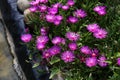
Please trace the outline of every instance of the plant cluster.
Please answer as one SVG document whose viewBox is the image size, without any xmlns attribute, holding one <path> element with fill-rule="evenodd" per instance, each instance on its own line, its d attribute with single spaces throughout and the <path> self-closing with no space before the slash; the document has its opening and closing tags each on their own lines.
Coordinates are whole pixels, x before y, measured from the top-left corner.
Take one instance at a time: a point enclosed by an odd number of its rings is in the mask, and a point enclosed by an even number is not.
<svg viewBox="0 0 120 80">
<path fill-rule="evenodd" d="M 119 4 L 113 1 L 107 0 L 108 1 L 100 0 L 36 0 L 30 2 L 31 6 L 29 9 L 30 10 L 32 15 L 28 16 L 29 20 L 27 24 L 33 28 L 31 29 L 21 36 L 21 40 L 27 44 L 30 51 L 30 60 L 34 63 L 34 67 L 43 65 L 47 65 L 48 66 L 51 73 L 50 78 L 52 79 L 55 75 L 60 74 L 62 75 L 65 80 L 105 80 L 109 79 L 110 80 L 114 80 L 113 76 L 117 76 L 117 78 L 120 74 L 117 70 L 119 70 L 120 62 L 120 40 L 119 35 L 120 27 L 119 29 L 120 23 L 119 25 L 120 20 L 118 9 Z M 119 80 L 119 78 L 115 79 Z"/>
</svg>

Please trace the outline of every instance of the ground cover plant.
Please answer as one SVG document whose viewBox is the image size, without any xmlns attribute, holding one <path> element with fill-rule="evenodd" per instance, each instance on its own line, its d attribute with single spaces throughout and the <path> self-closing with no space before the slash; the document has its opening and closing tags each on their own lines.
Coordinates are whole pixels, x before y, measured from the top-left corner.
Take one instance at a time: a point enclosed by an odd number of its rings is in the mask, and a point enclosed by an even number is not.
<svg viewBox="0 0 120 80">
<path fill-rule="evenodd" d="M 60 75 L 65 80 L 119 80 L 120 78 L 120 45 L 120 10 L 119 12 L 120 7 L 119 0 L 66 0 L 36 0 L 30 2 L 31 6 L 29 9 L 31 13 L 28 17 L 29 21 L 28 19 L 27 25 L 30 26 L 26 31 L 26 34 L 21 35 L 21 40 L 27 45 L 30 52 L 29 54 L 30 62 L 34 63 L 33 68 L 40 66 L 45 65 L 48 67 L 48 70 L 38 70 L 40 74 L 45 72 L 49 72 L 50 74 L 50 79 L 53 79 L 56 75 Z"/>
</svg>

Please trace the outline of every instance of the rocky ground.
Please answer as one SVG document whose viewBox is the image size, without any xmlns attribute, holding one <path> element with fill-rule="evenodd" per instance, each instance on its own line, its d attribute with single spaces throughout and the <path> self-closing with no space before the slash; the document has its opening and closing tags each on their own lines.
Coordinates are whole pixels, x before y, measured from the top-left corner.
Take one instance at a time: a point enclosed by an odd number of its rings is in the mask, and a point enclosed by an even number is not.
<svg viewBox="0 0 120 80">
<path fill-rule="evenodd" d="M 24 5 L 24 2 L 23 3 L 19 2 L 16 1 L 24 1 L 26 0 L 0 0 L 0 80 L 36 80 L 33 74 L 33 72 L 31 64 L 26 62 L 27 59 L 28 61 L 27 50 L 25 45 L 21 45 L 20 35 L 24 33 L 24 30 L 25 26 L 23 20 L 23 14 L 21 14 L 18 10 L 18 6 L 17 4 L 19 3 Z M 22 9 L 24 9 L 27 7 L 22 7 Z M 21 11 L 19 7 L 20 12 Z"/>
<path fill-rule="evenodd" d="M 11 37 L 7 29 L 5 24 L 4 23 L 2 19 L 1 12 L 0 13 L 0 80 L 26 80 L 26 78 L 21 68 L 16 56 L 15 51 L 14 45 Z"/>
</svg>

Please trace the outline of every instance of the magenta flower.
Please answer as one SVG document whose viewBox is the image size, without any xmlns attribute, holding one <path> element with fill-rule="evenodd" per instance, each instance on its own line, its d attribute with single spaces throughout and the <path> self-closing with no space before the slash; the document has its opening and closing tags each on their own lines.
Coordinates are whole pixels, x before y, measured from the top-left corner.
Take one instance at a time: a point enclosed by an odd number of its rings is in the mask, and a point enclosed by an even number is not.
<svg viewBox="0 0 120 80">
<path fill-rule="evenodd" d="M 59 44 L 60 44 L 62 40 L 61 37 L 57 36 L 58 37 L 54 37 L 52 40 L 52 42 L 54 45 Z"/>
<path fill-rule="evenodd" d="M 101 10 L 105 10 L 107 8 L 104 6 L 97 6 L 93 9 L 95 12 L 99 12 Z"/>
<path fill-rule="evenodd" d="M 100 27 L 98 24 L 95 23 L 87 25 L 87 29 L 88 31 L 93 33 L 97 31 Z"/>
<path fill-rule="evenodd" d="M 44 36 L 48 34 L 48 28 L 44 27 L 43 26 L 40 30 L 41 35 L 45 35 Z"/>
<path fill-rule="evenodd" d="M 65 45 L 66 43 L 66 42 L 65 38 L 61 38 L 61 44 Z"/>
<path fill-rule="evenodd" d="M 50 58 L 51 56 L 51 54 L 49 50 L 50 49 L 46 50 L 42 53 L 42 57 L 46 59 Z"/>
<path fill-rule="evenodd" d="M 46 17 L 46 21 L 50 22 L 50 23 L 54 22 L 55 18 L 55 15 L 49 14 L 47 14 Z"/>
<path fill-rule="evenodd" d="M 85 63 L 85 59 L 87 59 L 83 56 L 79 55 L 77 55 L 78 59 L 83 63 Z"/>
<path fill-rule="evenodd" d="M 56 25 L 60 25 L 61 21 L 63 18 L 61 15 L 57 15 L 56 14 L 55 19 L 53 23 Z"/>
<path fill-rule="evenodd" d="M 53 56 L 60 53 L 61 52 L 61 48 L 60 47 L 55 45 L 56 46 L 51 47 L 50 50 L 51 55 Z"/>
<path fill-rule="evenodd" d="M 47 0 L 37 0 L 41 3 L 47 3 L 49 1 Z"/>
<path fill-rule="evenodd" d="M 32 35 L 30 34 L 25 34 L 21 35 L 21 40 L 26 43 L 31 41 L 32 37 Z"/>
<path fill-rule="evenodd" d="M 117 58 L 117 65 L 119 65 L 120 67 L 120 58 Z"/>
<path fill-rule="evenodd" d="M 98 60 L 98 62 L 99 66 L 104 67 L 105 67 L 109 64 L 105 61 L 107 60 L 105 56 L 100 56 Z"/>
<path fill-rule="evenodd" d="M 95 48 L 93 49 L 92 49 L 90 53 L 91 57 L 97 57 L 99 54 L 99 50 Z"/>
<path fill-rule="evenodd" d="M 31 0 L 30 5 L 35 6 L 39 4 L 39 1 L 32 1 Z"/>
<path fill-rule="evenodd" d="M 103 10 L 99 11 L 98 14 L 102 16 L 106 14 L 107 12 Z"/>
<path fill-rule="evenodd" d="M 47 8 L 47 6 L 45 5 L 40 5 L 39 8 L 40 12 L 46 12 Z"/>
<path fill-rule="evenodd" d="M 78 18 L 73 16 L 69 16 L 68 19 L 69 24 L 70 23 L 74 23 L 73 24 L 77 22 L 78 22 Z"/>
<path fill-rule="evenodd" d="M 93 33 L 93 36 L 99 39 L 101 39 L 106 38 L 107 34 L 107 31 L 104 29 L 97 29 L 97 31 Z"/>
<path fill-rule="evenodd" d="M 71 62 L 74 61 L 75 57 L 73 53 L 70 51 L 66 51 L 62 53 L 61 58 L 63 61 L 67 63 L 67 62 Z"/>
<path fill-rule="evenodd" d="M 33 6 L 28 9 L 32 12 L 36 12 L 38 8 L 35 6 Z"/>
<path fill-rule="evenodd" d="M 37 43 L 36 46 L 37 49 L 40 50 L 44 49 L 45 48 L 45 44 L 39 43 Z"/>
<path fill-rule="evenodd" d="M 60 25 L 61 21 L 60 20 L 56 20 L 52 23 L 54 23 L 54 25 L 57 25 L 55 26 Z"/>
<path fill-rule="evenodd" d="M 83 9 L 79 9 L 75 11 L 74 14 L 75 16 L 79 18 L 83 18 L 87 16 L 87 14 Z"/>
<path fill-rule="evenodd" d="M 38 45 L 38 43 L 45 44 L 49 41 L 49 40 L 48 36 L 38 36 L 36 41 L 37 43 Z"/>
<path fill-rule="evenodd" d="M 67 5 L 72 6 L 75 4 L 74 0 L 68 0 L 67 3 Z"/>
<path fill-rule="evenodd" d="M 80 52 L 84 54 L 90 54 L 91 53 L 91 49 L 87 46 L 83 46 L 80 48 Z"/>
<path fill-rule="evenodd" d="M 54 15 L 58 13 L 58 8 L 48 8 L 48 12 L 49 14 L 53 14 Z"/>
<path fill-rule="evenodd" d="M 97 59 L 94 57 L 88 57 L 90 58 L 86 58 L 86 62 L 85 60 L 86 66 L 91 67 L 93 67 L 97 65 Z"/>
<path fill-rule="evenodd" d="M 67 5 L 63 5 L 62 8 L 64 10 L 68 10 L 69 8 L 69 6 Z"/>
<path fill-rule="evenodd" d="M 106 13 L 106 7 L 104 6 L 96 6 L 93 10 L 99 14 L 100 15 L 105 15 Z"/>
<path fill-rule="evenodd" d="M 56 15 L 55 18 L 56 19 L 60 21 L 64 18 L 60 15 Z"/>
<path fill-rule="evenodd" d="M 77 41 L 80 37 L 81 36 L 77 33 L 73 32 L 67 32 L 66 34 L 66 38 L 67 38 L 72 41 Z"/>
<path fill-rule="evenodd" d="M 77 44 L 74 42 L 70 43 L 69 44 L 68 46 L 70 49 L 71 50 L 73 51 L 77 49 Z"/>
<path fill-rule="evenodd" d="M 60 3 L 56 3 L 52 5 L 53 8 L 57 8 L 61 7 L 61 4 Z"/>
</svg>

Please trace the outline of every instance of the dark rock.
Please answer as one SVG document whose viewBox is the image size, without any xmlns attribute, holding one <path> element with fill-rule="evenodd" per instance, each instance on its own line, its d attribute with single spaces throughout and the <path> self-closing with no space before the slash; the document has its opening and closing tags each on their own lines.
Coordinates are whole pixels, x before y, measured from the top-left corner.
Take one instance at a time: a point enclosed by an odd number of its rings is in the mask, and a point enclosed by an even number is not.
<svg viewBox="0 0 120 80">
<path fill-rule="evenodd" d="M 20 36 L 25 33 L 25 27 L 23 19 L 23 15 L 19 12 L 18 13 L 17 4 L 17 0 L 0 0 L 0 9 L 2 13 L 3 18 L 7 28 L 12 36 L 14 44 L 13 42 L 14 45 L 15 43 L 15 52 L 18 59 L 20 65 L 13 65 L 11 66 L 18 67 L 20 66 L 25 74 L 25 75 L 27 79 L 28 80 L 36 80 L 33 74 L 33 72 L 32 67 L 30 63 L 29 64 L 25 61 L 28 60 L 27 50 L 26 46 L 21 44 Z M 12 79 L 13 80 L 19 80 L 17 79 Z M 19 74 L 20 74 L 18 70 L 17 69 L 18 73 Z M 6 76 L 3 76 L 7 78 L 7 74 Z M 9 71 L 8 74 L 11 74 Z M 10 79 L 6 79 L 6 80 L 10 80 Z M 15 60 L 14 58 L 13 62 Z M 2 74 L 1 72 L 0 75 Z M 17 75 L 12 75 L 15 76 Z M 5 49 L 7 49 L 6 47 Z M 11 58 L 13 58 L 12 56 Z M 23 78 L 22 80 L 24 80 Z"/>
<path fill-rule="evenodd" d="M 26 80 L 26 78 L 23 71 L 22 70 L 17 58 L 16 54 L 15 53 L 15 48 L 11 37 L 2 19 L 1 14 L 0 15 L 0 80 Z"/>
</svg>

